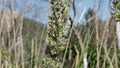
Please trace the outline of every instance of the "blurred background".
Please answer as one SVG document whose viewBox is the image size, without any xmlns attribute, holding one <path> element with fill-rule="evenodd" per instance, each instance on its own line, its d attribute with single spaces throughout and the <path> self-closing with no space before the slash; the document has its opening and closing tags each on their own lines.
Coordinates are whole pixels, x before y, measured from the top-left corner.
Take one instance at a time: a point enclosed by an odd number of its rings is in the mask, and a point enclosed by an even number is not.
<svg viewBox="0 0 120 68">
<path fill-rule="evenodd" d="M 0 7 L 1 9 L 4 8 L 9 10 L 10 8 L 11 3 L 14 7 L 13 9 L 19 14 L 20 13 L 24 11 L 25 11 L 25 15 L 23 15 L 27 18 L 33 19 L 39 22 L 46 23 L 44 24 L 48 23 L 48 16 L 50 4 L 49 4 L 48 0 L 0 0 Z M 95 1 L 93 0 L 75 0 L 76 10 L 77 8 L 76 12 L 77 10 L 77 19 L 79 19 L 84 9 L 86 9 L 85 12 L 86 14 L 89 8 L 90 9 L 91 9 L 95 11 L 97 8 L 97 12 L 100 20 L 101 19 L 103 21 L 104 21 L 108 18 L 109 20 L 111 17 L 110 13 L 111 5 L 111 1 L 113 0 L 98 0 L 97 3 L 98 5 L 96 9 L 95 6 Z M 72 8 L 70 8 L 70 12 L 71 16 L 73 16 L 73 12 Z M 84 15 L 81 21 L 81 23 L 85 22 L 85 17 Z"/>
<path fill-rule="evenodd" d="M 56 28 L 60 25 L 58 20 L 63 18 L 55 18 L 57 21 L 53 24 L 54 20 L 53 20 L 55 16 L 54 15 L 52 11 L 51 6 L 54 5 L 48 1 L 50 0 L 0 0 L 0 68 L 119 68 L 120 66 L 120 51 L 118 47 L 119 43 L 117 34 L 116 26 L 117 27 L 116 21 L 113 17 L 115 9 L 113 9 L 115 6 L 116 2 L 114 4 L 113 1 L 118 1 L 118 6 L 120 6 L 120 0 L 73 0 L 73 1 L 68 8 L 67 6 L 69 12 L 68 14 L 69 20 L 65 19 L 65 23 L 65 27 L 67 22 L 67 24 L 68 28 L 64 29 L 60 28 Z M 48 41 L 48 34 L 52 34 L 54 37 L 54 33 L 58 33 L 66 31 L 65 35 L 63 34 L 62 38 L 68 39 L 66 43 L 63 47 L 59 46 L 49 46 L 51 45 L 46 43 L 51 40 L 54 41 L 50 43 L 55 43 L 57 38 L 59 41 L 58 36 L 51 38 Z M 60 0 L 53 0 L 53 2 L 57 2 Z M 74 24 L 73 29 L 71 26 L 73 22 Z M 61 8 L 65 8 L 63 5 L 59 7 Z M 117 9 L 118 13 L 120 12 L 120 9 Z M 60 16 L 64 16 L 62 12 Z M 63 50 L 59 48 L 59 47 L 63 48 Z M 55 53 L 57 54 L 51 54 L 53 53 L 51 52 Z M 119 18 L 119 14 L 117 18 Z M 56 32 L 54 32 L 55 29 Z M 52 6 L 55 7 L 57 6 Z M 59 53 L 56 52 L 58 51 Z"/>
</svg>

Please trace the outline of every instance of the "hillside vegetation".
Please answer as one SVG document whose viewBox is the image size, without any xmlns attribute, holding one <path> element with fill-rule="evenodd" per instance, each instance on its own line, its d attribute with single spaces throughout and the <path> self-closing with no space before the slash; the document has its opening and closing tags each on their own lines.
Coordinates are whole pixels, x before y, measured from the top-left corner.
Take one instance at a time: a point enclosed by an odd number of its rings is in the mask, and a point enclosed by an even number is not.
<svg viewBox="0 0 120 68">
<path fill-rule="evenodd" d="M 23 16 L 23 14 L 16 14 L 13 10 L 7 11 L 6 10 L 1 12 L 0 17 L 0 68 L 119 68 L 120 66 L 120 50 L 118 47 L 118 43 L 116 33 L 116 20 L 120 20 L 119 19 L 118 11 L 115 12 L 117 12 L 112 18 L 102 21 L 97 14 L 97 10 L 89 9 L 87 11 L 83 17 L 85 17 L 85 22 L 82 22 L 85 24 L 77 24 L 77 26 L 73 26 L 76 22 L 77 12 L 75 2 L 75 0 L 72 1 L 72 2 L 68 0 L 64 0 L 64 2 L 61 0 L 49 0 L 50 4 L 51 12 L 49 16 L 48 24 L 44 24 L 31 19 L 28 19 Z M 70 14 L 69 11 L 70 6 L 72 9 L 74 14 L 72 16 L 73 16 L 72 18 Z M 114 4 L 118 4 L 119 7 L 120 5 L 116 2 L 112 3 Z M 113 9 L 111 10 L 115 10 L 117 9 Z M 115 20 L 114 16 L 116 17 Z"/>
</svg>

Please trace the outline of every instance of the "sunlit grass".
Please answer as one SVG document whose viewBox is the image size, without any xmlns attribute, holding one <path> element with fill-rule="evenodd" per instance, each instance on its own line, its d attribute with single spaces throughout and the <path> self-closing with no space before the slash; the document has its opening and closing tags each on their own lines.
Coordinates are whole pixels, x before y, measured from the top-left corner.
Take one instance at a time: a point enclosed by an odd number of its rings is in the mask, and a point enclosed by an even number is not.
<svg viewBox="0 0 120 68">
<path fill-rule="evenodd" d="M 24 15 L 14 16 L 17 15 L 11 12 L 14 10 L 10 11 L 11 15 L 10 16 L 4 11 L 1 13 L 0 14 L 1 15 L 0 20 L 0 68 L 58 68 L 62 67 L 67 68 L 84 68 L 86 63 L 88 68 L 119 68 L 120 66 L 120 51 L 117 47 L 116 37 L 115 33 L 114 28 L 111 29 L 110 27 L 115 27 L 114 25 L 110 26 L 109 22 L 111 22 L 108 20 L 105 22 L 104 23 L 98 20 L 98 18 L 94 19 L 88 23 L 90 24 L 88 25 L 78 25 L 77 27 L 73 27 L 68 39 L 69 40 L 66 45 L 67 46 L 64 51 L 63 53 L 62 51 L 63 58 L 62 56 L 63 62 L 61 62 L 63 63 L 54 61 L 54 56 L 50 56 L 47 52 L 46 40 L 47 32 L 47 25 L 44 24 L 44 25 L 37 22 L 37 24 L 34 20 L 26 19 L 22 16 Z M 96 39 L 96 34 L 99 38 Z M 4 22 L 8 23 L 6 24 L 4 24 Z M 12 23 L 11 25 L 9 24 Z M 97 22 L 97 27 L 96 25 Z"/>
</svg>

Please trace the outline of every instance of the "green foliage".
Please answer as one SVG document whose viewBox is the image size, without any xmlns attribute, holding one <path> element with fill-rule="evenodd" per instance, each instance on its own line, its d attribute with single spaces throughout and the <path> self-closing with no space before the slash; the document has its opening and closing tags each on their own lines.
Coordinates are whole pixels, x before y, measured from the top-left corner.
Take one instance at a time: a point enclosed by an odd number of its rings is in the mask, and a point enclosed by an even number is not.
<svg viewBox="0 0 120 68">
<path fill-rule="evenodd" d="M 50 1 L 51 9 L 52 11 L 50 16 L 49 17 L 48 35 L 46 32 L 47 30 L 45 25 L 45 30 L 43 30 L 44 26 L 43 24 L 35 22 L 35 21 L 27 19 L 24 19 L 23 30 L 22 34 L 23 36 L 23 49 L 21 49 L 25 52 L 23 54 L 25 66 L 23 67 L 27 68 L 31 68 L 29 67 L 36 68 L 60 68 L 60 67 L 62 63 L 63 56 L 66 46 L 67 38 L 65 32 L 67 31 L 66 26 L 67 21 L 69 12 L 68 11 L 68 7 L 70 4 L 70 2 L 65 2 L 58 0 L 52 0 Z M 80 30 L 80 34 L 77 34 L 80 36 L 84 46 L 83 52 L 79 43 L 81 43 L 76 37 L 73 31 L 70 40 L 70 42 L 68 47 L 67 56 L 65 57 L 65 61 L 64 68 L 71 68 L 69 67 L 78 68 L 83 68 L 83 58 L 85 53 L 87 52 L 87 56 L 88 66 L 90 68 L 96 68 L 96 67 L 98 60 L 97 61 L 98 53 L 97 48 L 102 51 L 99 54 L 99 66 L 102 68 L 109 68 L 111 64 L 109 63 L 112 63 L 114 68 L 115 67 L 120 67 L 120 50 L 116 49 L 116 40 L 114 40 L 115 35 L 114 26 L 109 26 L 112 27 L 108 29 L 109 31 L 108 31 L 109 37 L 106 38 L 106 36 L 107 32 L 103 32 L 108 30 L 107 29 L 103 29 L 105 28 L 106 23 L 105 23 L 100 20 L 97 21 L 99 22 L 98 29 L 100 39 L 98 40 L 99 42 L 98 46 L 96 46 L 96 42 L 95 37 L 96 34 L 94 30 L 95 30 L 95 19 L 92 20 L 86 23 L 86 25 L 82 25 L 75 27 L 75 30 Z M 10 54 L 8 50 L 3 47 L 0 47 L 0 51 L 2 54 L 2 63 L 3 65 L 6 61 L 7 62 L 11 65 L 12 65 L 12 68 L 15 68 L 16 65 L 15 64 L 17 63 L 13 63 L 13 61 L 15 57 L 14 53 L 12 54 Z M 86 21 L 90 19 L 90 17 L 94 16 L 94 12 L 95 13 L 92 9 L 89 9 L 85 16 L 86 20 Z M 41 55 L 44 45 L 44 44 L 41 43 L 45 43 L 43 42 L 47 41 L 47 47 L 45 55 L 42 58 L 40 57 L 44 55 Z M 19 59 L 19 63 L 18 64 L 20 68 L 22 68 L 22 63 L 23 61 L 21 60 L 22 58 L 20 54 L 18 61 Z M 105 51 L 105 47 L 106 47 L 106 51 L 108 52 L 108 56 Z M 119 18 L 119 14 L 117 17 L 115 14 L 115 17 Z M 47 40 L 45 40 L 46 36 L 47 35 L 48 37 L 47 36 Z M 114 2 L 114 4 L 119 4 L 115 2 Z M 115 11 L 119 13 L 116 9 Z M 120 19 L 115 19 L 119 21 Z M 10 56 L 10 60 L 8 59 Z M 116 8 L 119 9 L 119 7 Z M 78 51 L 78 52 L 76 51 L 77 49 Z M 77 59 L 75 58 L 78 57 Z M 114 41 L 114 45 L 113 43 Z M 41 47 L 42 45 L 43 47 Z M 101 50 L 100 48 L 101 46 Z M 40 47 L 40 51 L 39 49 Z M 108 58 L 109 56 L 109 60 Z M 106 41 L 108 42 L 105 42 Z M 118 66 L 117 65 L 118 63 Z"/>
<path fill-rule="evenodd" d="M 114 0 L 113 3 L 113 9 L 112 7 L 114 14 L 113 12 L 113 17 L 114 17 L 116 21 L 120 21 L 120 0 Z"/>
<path fill-rule="evenodd" d="M 30 67 L 28 68 L 32 67 L 30 66 L 35 67 L 36 63 L 37 64 L 36 62 L 40 63 L 41 58 L 40 58 L 41 54 L 40 56 L 41 53 L 38 54 L 37 56 L 39 56 L 39 58 L 37 61 L 36 59 L 36 55 L 35 53 L 39 52 L 43 49 L 43 45 L 44 45 L 43 43 L 45 42 L 45 38 L 47 34 L 46 33 L 46 27 L 47 29 L 46 25 L 43 24 L 39 22 L 36 22 L 36 21 L 25 18 L 24 17 L 23 23 L 22 38 L 23 36 L 22 40 L 23 38 L 23 42 L 22 46 L 23 44 L 23 48 L 22 50 L 24 51 L 23 58 L 24 56 L 25 68 Z M 17 49 L 16 47 L 18 53 L 17 54 L 17 56 L 15 53 L 15 49 L 12 49 L 12 50 L 8 48 L 8 49 L 0 45 L 0 49 L 1 55 L 0 54 L 1 58 L 0 59 L 2 59 L 0 62 L 2 61 L 2 65 L 6 66 L 5 65 L 7 62 L 9 65 L 10 66 L 13 68 L 16 68 L 16 65 L 15 60 L 19 60 L 18 64 L 20 68 L 22 68 L 21 65 L 22 67 L 22 62 L 24 61 L 21 61 L 22 57 L 21 59 L 21 55 L 18 54 L 19 53 L 21 53 L 21 48 L 18 47 Z M 34 55 L 32 58 L 31 55 L 31 50 L 32 50 L 34 51 Z M 13 36 L 9 36 L 11 37 L 11 41 L 13 40 L 13 38 L 12 40 Z M 33 40 L 34 44 L 32 42 L 32 41 L 33 39 L 37 39 L 34 41 Z M 17 44 L 20 46 L 21 46 L 21 44 Z M 30 47 L 32 46 L 32 44 L 34 48 Z M 39 47 L 40 49 L 38 52 Z M 35 50 L 36 50 L 38 51 L 36 52 Z M 43 35 L 42 33 L 43 31 Z M 17 58 L 18 57 L 20 58 Z"/>
<path fill-rule="evenodd" d="M 85 13 L 85 17 L 86 21 L 87 21 L 94 16 L 95 13 L 94 10 L 89 8 L 86 14 Z"/>
</svg>

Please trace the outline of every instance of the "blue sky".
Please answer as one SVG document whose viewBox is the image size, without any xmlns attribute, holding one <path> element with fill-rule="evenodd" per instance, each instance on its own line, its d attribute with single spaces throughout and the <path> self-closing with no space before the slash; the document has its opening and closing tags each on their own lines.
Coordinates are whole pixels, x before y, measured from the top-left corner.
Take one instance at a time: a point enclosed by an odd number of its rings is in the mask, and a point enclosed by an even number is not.
<svg viewBox="0 0 120 68">
<path fill-rule="evenodd" d="M 29 18 L 34 19 L 37 21 L 39 21 L 43 23 L 47 23 L 48 21 L 48 9 L 49 5 L 47 4 L 49 4 L 47 0 L 13 0 L 15 4 L 13 5 L 17 7 L 15 9 L 18 13 L 25 9 L 25 10 L 29 11 L 24 15 Z M 82 12 L 84 9 L 85 7 L 87 9 L 92 8 L 93 10 L 94 6 L 94 0 L 76 0 L 76 6 L 80 5 L 78 4 L 81 3 L 81 6 L 79 7 L 75 7 L 77 8 L 77 12 L 78 18 L 80 17 Z M 108 17 L 109 4 L 109 0 L 103 0 L 100 2 L 102 2 L 100 6 L 101 6 L 99 12 L 99 18 L 103 20 L 103 21 L 106 20 L 107 16 Z M 0 7 L 5 5 L 2 4 L 4 0 L 0 0 Z M 84 22 L 85 21 L 83 17 L 82 22 Z M 71 14 L 73 14 L 72 11 Z M 27 6 L 26 8 L 24 7 Z M 9 1 L 11 0 L 7 0 Z M 101 0 L 97 0 L 99 1 Z"/>
<path fill-rule="evenodd" d="M 109 0 L 101 0 L 100 9 L 99 7 L 98 15 L 99 19 L 102 19 L 100 20 L 104 21 L 108 18 L 110 18 L 109 13 Z M 81 8 L 80 6 L 77 10 L 78 15 L 81 15 L 82 11 L 83 13 L 84 8 L 88 9 L 86 11 L 86 13 L 89 8 L 96 10 L 94 8 L 94 0 L 76 0 L 76 5 L 78 5 L 81 1 Z M 84 22 L 85 20 L 83 17 L 82 21 Z M 99 1 L 100 1 L 100 0 L 97 0 Z"/>
</svg>

